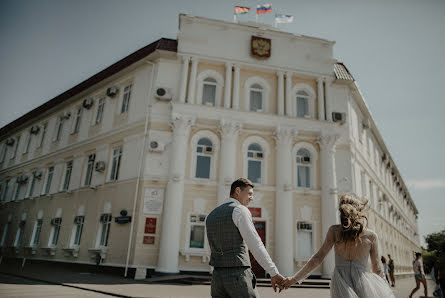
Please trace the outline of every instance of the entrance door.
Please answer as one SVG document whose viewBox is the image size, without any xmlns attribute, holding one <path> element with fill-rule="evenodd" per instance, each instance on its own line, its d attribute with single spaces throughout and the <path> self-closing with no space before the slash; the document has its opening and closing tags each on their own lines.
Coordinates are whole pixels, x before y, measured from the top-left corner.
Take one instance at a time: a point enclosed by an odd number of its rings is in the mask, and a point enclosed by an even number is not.
<svg viewBox="0 0 445 298">
<path fill-rule="evenodd" d="M 265 271 L 258 263 L 253 256 L 249 250 L 250 261 L 251 263 L 252 270 L 256 276 L 256 277 L 261 278 L 262 278 L 266 277 L 265 272 Z M 259 235 L 264 245 L 265 245 L 266 233 L 266 225 L 265 221 L 254 221 L 254 224 L 255 228 Z"/>
</svg>

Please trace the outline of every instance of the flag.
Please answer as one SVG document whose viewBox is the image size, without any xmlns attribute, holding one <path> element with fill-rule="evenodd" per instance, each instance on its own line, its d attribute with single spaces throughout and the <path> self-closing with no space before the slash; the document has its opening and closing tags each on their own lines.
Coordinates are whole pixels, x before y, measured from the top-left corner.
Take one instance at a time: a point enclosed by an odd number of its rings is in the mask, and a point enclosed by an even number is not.
<svg viewBox="0 0 445 298">
<path fill-rule="evenodd" d="M 271 4 L 264 4 L 262 5 L 257 5 L 257 14 L 260 14 L 272 12 L 272 8 Z"/>
<path fill-rule="evenodd" d="M 275 23 L 292 23 L 293 21 L 293 16 L 291 15 L 279 14 L 275 14 Z"/>
<path fill-rule="evenodd" d="M 251 9 L 249 7 L 237 6 L 235 6 L 234 9 L 234 13 L 235 15 L 244 14 L 249 13 L 247 12 Z"/>
</svg>

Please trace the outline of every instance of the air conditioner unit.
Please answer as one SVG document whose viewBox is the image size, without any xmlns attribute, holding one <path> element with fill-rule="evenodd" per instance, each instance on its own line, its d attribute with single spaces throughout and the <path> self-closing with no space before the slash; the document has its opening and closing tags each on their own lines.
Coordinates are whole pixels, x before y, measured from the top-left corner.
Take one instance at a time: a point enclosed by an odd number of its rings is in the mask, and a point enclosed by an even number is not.
<svg viewBox="0 0 445 298">
<path fill-rule="evenodd" d="M 367 120 L 363 120 L 362 125 L 363 129 L 369 129 L 371 125 L 371 123 L 369 119 L 365 119 Z"/>
<path fill-rule="evenodd" d="M 333 122 L 335 122 L 344 123 L 346 120 L 346 113 L 334 112 L 332 112 L 332 116 Z"/>
<path fill-rule="evenodd" d="M 74 219 L 74 224 L 83 224 L 84 220 L 84 216 L 76 216 Z"/>
<path fill-rule="evenodd" d="M 26 175 L 22 175 L 17 178 L 17 183 L 23 184 L 27 182 L 28 178 L 28 176 Z"/>
<path fill-rule="evenodd" d="M 107 96 L 111 97 L 115 97 L 119 91 L 119 88 L 116 86 L 112 86 L 108 88 L 106 92 Z"/>
<path fill-rule="evenodd" d="M 8 138 L 6 141 L 6 145 L 9 146 L 10 146 L 14 145 L 15 141 L 15 139 L 13 138 Z"/>
<path fill-rule="evenodd" d="M 64 112 L 62 116 L 63 119 L 69 119 L 71 116 L 71 112 Z"/>
<path fill-rule="evenodd" d="M 40 129 L 40 127 L 36 125 L 34 126 L 32 126 L 31 129 L 31 134 L 38 134 L 38 133 Z"/>
<path fill-rule="evenodd" d="M 51 225 L 60 225 L 62 221 L 62 218 L 55 218 L 51 219 Z"/>
<path fill-rule="evenodd" d="M 382 155 L 382 160 L 383 162 L 386 161 L 387 157 L 385 153 Z"/>
<path fill-rule="evenodd" d="M 105 169 L 106 165 L 104 161 L 99 161 L 95 163 L 95 170 L 98 172 L 103 172 Z"/>
<path fill-rule="evenodd" d="M 300 162 L 305 164 L 310 163 L 310 157 L 304 156 L 300 158 Z"/>
<path fill-rule="evenodd" d="M 205 153 L 209 153 L 209 154 L 213 152 L 213 147 L 209 146 L 207 146 L 205 150 Z"/>
<path fill-rule="evenodd" d="M 172 99 L 172 95 L 170 89 L 161 87 L 158 87 L 156 90 L 156 98 L 157 98 L 162 101 L 171 101 Z"/>
<path fill-rule="evenodd" d="M 149 144 L 149 150 L 152 151 L 156 152 L 160 152 L 164 151 L 165 147 L 165 145 L 164 144 L 159 142 L 155 140 L 151 140 Z"/>
<path fill-rule="evenodd" d="M 256 153 L 255 157 L 256 155 L 256 158 L 263 158 L 263 153 L 261 152 L 257 152 L 259 153 Z"/>
<path fill-rule="evenodd" d="M 298 230 L 312 230 L 312 224 L 310 223 L 302 222 L 298 222 L 297 227 Z"/>
<path fill-rule="evenodd" d="M 39 171 L 34 173 L 34 178 L 37 179 L 41 179 L 42 175 L 42 171 Z"/>
<path fill-rule="evenodd" d="M 111 214 L 102 214 L 100 218 L 100 222 L 102 223 L 106 223 L 111 222 L 112 217 Z"/>
<path fill-rule="evenodd" d="M 93 105 L 94 102 L 92 98 L 87 98 L 83 100 L 82 106 L 87 109 L 90 109 Z"/>
</svg>

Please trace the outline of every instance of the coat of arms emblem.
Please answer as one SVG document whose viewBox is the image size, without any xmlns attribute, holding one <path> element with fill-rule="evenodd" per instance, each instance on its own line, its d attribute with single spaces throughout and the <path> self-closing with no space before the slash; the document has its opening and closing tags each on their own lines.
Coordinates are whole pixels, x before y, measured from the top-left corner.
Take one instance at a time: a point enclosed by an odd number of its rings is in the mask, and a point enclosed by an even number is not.
<svg viewBox="0 0 445 298">
<path fill-rule="evenodd" d="M 270 39 L 254 36 L 252 36 L 251 41 L 251 55 L 257 58 L 269 58 L 271 54 L 271 41 Z"/>
</svg>

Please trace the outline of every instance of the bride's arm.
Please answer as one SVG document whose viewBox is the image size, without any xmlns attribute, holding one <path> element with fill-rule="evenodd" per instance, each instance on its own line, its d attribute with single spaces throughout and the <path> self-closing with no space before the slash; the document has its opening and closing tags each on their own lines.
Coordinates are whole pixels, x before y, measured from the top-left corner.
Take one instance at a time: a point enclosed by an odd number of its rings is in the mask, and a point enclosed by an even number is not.
<svg viewBox="0 0 445 298">
<path fill-rule="evenodd" d="M 335 241 L 335 235 L 334 226 L 331 226 L 327 234 L 323 244 L 321 248 L 311 258 L 305 265 L 302 269 L 300 269 L 290 280 L 289 278 L 285 285 L 286 288 L 295 283 L 303 281 L 317 266 L 321 264 L 323 260 L 328 253 L 332 247 Z"/>
<path fill-rule="evenodd" d="M 376 274 L 384 278 L 384 277 L 381 265 L 379 258 L 378 251 L 378 245 L 377 236 L 373 231 L 372 234 L 372 240 L 370 252 L 370 256 L 372 267 L 372 271 Z"/>
</svg>

